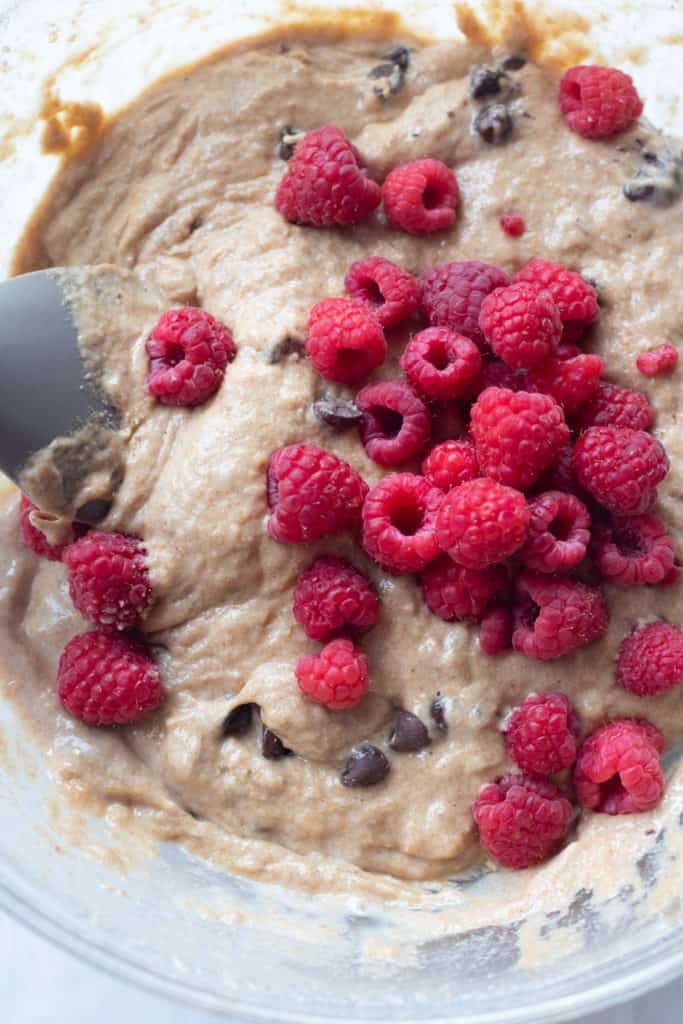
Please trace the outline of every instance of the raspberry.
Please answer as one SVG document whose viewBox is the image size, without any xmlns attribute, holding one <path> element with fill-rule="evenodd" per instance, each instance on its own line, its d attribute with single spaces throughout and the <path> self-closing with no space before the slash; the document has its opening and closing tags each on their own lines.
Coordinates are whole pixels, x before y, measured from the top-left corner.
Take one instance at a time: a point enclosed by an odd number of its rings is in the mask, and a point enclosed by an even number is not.
<svg viewBox="0 0 683 1024">
<path fill-rule="evenodd" d="M 375 591 L 369 580 L 343 558 L 330 555 L 318 558 L 298 579 L 294 593 L 294 616 L 309 637 L 326 643 L 341 631 L 349 627 L 358 632 L 365 631 L 375 625 L 379 612 L 379 602 Z"/>
<path fill-rule="evenodd" d="M 302 693 L 315 703 L 321 704 L 333 711 L 347 710 L 356 706 L 368 690 L 368 663 L 365 655 L 349 638 L 341 638 L 332 641 L 325 646 L 318 656 L 308 655 L 299 659 L 295 671 L 298 684 Z"/>
<path fill-rule="evenodd" d="M 364 414 L 360 424 L 361 441 L 369 458 L 381 465 L 392 466 L 406 462 L 422 453 L 427 443 L 431 428 L 431 419 L 427 405 L 408 385 L 398 381 L 380 381 L 368 385 L 356 395 L 356 405 Z"/>
<path fill-rule="evenodd" d="M 359 154 L 335 125 L 326 125 L 308 133 L 297 146 L 276 192 L 275 206 L 287 220 L 298 224 L 322 227 L 335 225 L 344 226 L 354 224 L 367 218 L 380 205 L 382 193 L 379 185 L 370 179 L 359 163 Z"/>
<path fill-rule="evenodd" d="M 584 741 L 579 750 L 573 776 L 577 798 L 583 807 L 612 815 L 634 813 L 650 810 L 658 804 L 664 790 L 664 780 L 659 759 L 663 746 L 662 736 L 651 723 L 641 720 L 616 720 L 596 731 Z"/>
<path fill-rule="evenodd" d="M 566 359 L 550 359 L 530 371 L 527 378 L 529 391 L 537 391 L 551 395 L 566 413 L 573 413 L 595 393 L 599 380 L 604 368 L 604 362 L 600 357 L 590 354 L 580 354 Z"/>
<path fill-rule="evenodd" d="M 439 549 L 436 533 L 436 518 L 444 495 L 424 478 L 407 473 L 388 475 L 368 493 L 362 512 L 363 531 L 362 540 L 366 553 L 387 571 L 396 574 L 422 571 L 437 556 Z"/>
<path fill-rule="evenodd" d="M 585 328 L 597 319 L 599 310 L 595 288 L 578 273 L 571 271 L 562 265 L 553 263 L 543 259 L 537 258 L 530 261 L 516 276 L 513 281 L 530 283 L 540 289 L 549 291 L 558 310 L 565 329 L 563 333 L 563 341 L 575 342 Z"/>
<path fill-rule="evenodd" d="M 473 389 L 472 397 L 474 398 L 488 387 L 498 387 L 513 391 L 527 390 L 526 380 L 528 375 L 524 372 L 517 372 L 500 360 L 494 358 L 484 363 L 481 373 Z"/>
<path fill-rule="evenodd" d="M 351 298 L 364 304 L 384 328 L 394 327 L 413 316 L 417 306 L 417 282 L 412 275 L 387 259 L 380 257 L 373 257 L 352 263 L 344 280 L 345 288 Z"/>
<path fill-rule="evenodd" d="M 526 540 L 530 517 L 528 506 L 522 494 L 489 478 L 480 478 L 460 485 L 446 495 L 437 519 L 437 533 L 439 545 L 459 564 L 472 569 L 481 569 L 502 561 L 521 547 Z"/>
<path fill-rule="evenodd" d="M 577 426 L 582 430 L 595 426 L 627 427 L 636 430 L 649 430 L 653 423 L 655 414 L 646 395 L 642 392 L 622 387 L 600 380 L 593 395 L 580 408 L 577 418 Z"/>
<path fill-rule="evenodd" d="M 513 648 L 528 657 L 540 660 L 553 660 L 599 639 L 606 631 L 609 617 L 606 603 L 600 590 L 563 575 L 550 576 L 524 571 L 516 579 L 517 598 L 514 610 Z"/>
<path fill-rule="evenodd" d="M 146 351 L 149 357 L 149 369 L 146 381 L 147 391 L 164 405 L 191 407 L 205 403 L 220 388 L 227 364 L 235 358 L 236 350 L 230 329 L 208 313 L 198 308 L 173 309 L 162 315 L 146 342 Z"/>
<path fill-rule="evenodd" d="M 326 535 L 355 528 L 360 518 L 360 512 L 368 490 L 364 481 L 348 464 L 333 454 L 314 445 L 294 444 L 277 450 L 271 457 L 267 477 L 267 493 L 270 512 L 268 531 L 272 538 L 281 542 L 297 543 L 314 541 Z"/>
<path fill-rule="evenodd" d="M 479 642 L 482 653 L 488 656 L 493 657 L 511 649 L 512 617 L 510 609 L 503 605 L 493 605 L 486 610 L 481 619 L 479 633 Z"/>
<path fill-rule="evenodd" d="M 498 288 L 485 297 L 481 306 L 479 325 L 486 339 L 497 356 L 514 369 L 527 369 L 545 361 L 555 352 L 562 333 L 562 326 L 558 310 L 549 292 L 537 289 L 534 285 L 523 282 L 518 282 L 503 288 Z"/>
<path fill-rule="evenodd" d="M 616 667 L 616 679 L 618 684 L 640 697 L 655 695 L 670 690 L 683 683 L 683 630 L 660 620 L 635 630 L 621 642 Z"/>
<path fill-rule="evenodd" d="M 142 642 L 129 635 L 116 635 L 95 630 L 75 637 L 67 644 L 60 658 L 58 670 L 58 689 L 61 703 L 72 716 L 91 726 L 103 726 L 128 723 L 137 719 L 160 704 L 165 694 L 158 668 L 149 657 Z"/>
<path fill-rule="evenodd" d="M 590 537 L 590 516 L 584 504 L 574 494 L 557 491 L 549 491 L 529 500 L 530 518 L 529 536 L 520 554 L 524 564 L 530 569 L 545 573 L 552 573 L 566 571 L 580 563 L 585 556 Z"/>
<path fill-rule="evenodd" d="M 529 488 L 546 468 L 551 466 L 569 439 L 569 432 L 562 409 L 551 397 L 544 394 L 490 387 L 481 393 L 471 411 L 470 427 L 482 473 L 504 484 L 522 490 Z"/>
<path fill-rule="evenodd" d="M 387 344 L 382 328 L 364 304 L 351 299 L 331 298 L 317 303 L 310 311 L 307 330 L 306 351 L 314 367 L 320 375 L 331 381 L 344 384 L 358 383 L 384 362 L 387 352 Z"/>
<path fill-rule="evenodd" d="M 513 212 L 502 213 L 499 219 L 500 227 L 508 236 L 516 238 L 521 236 L 525 230 L 525 222 L 523 218 L 520 214 Z"/>
<path fill-rule="evenodd" d="M 583 488 L 591 493 L 596 500 L 615 515 L 637 515 L 649 510 L 655 499 L 657 486 L 669 470 L 669 460 L 661 444 L 644 431 L 618 427 L 591 427 L 583 433 L 574 446 L 572 458 L 578 481 Z"/>
<path fill-rule="evenodd" d="M 432 416 L 432 436 L 431 441 L 435 444 L 461 437 L 465 432 L 465 422 L 461 405 L 457 401 L 430 402 L 430 409 Z"/>
<path fill-rule="evenodd" d="M 82 528 L 77 524 L 73 524 L 64 542 L 59 544 L 51 544 L 38 525 L 43 520 L 47 523 L 54 521 L 54 517 L 44 513 L 26 496 L 22 494 L 20 499 L 19 516 L 20 529 L 24 543 L 39 557 L 43 557 L 51 561 L 61 561 L 66 548 L 76 537 Z"/>
<path fill-rule="evenodd" d="M 573 765 L 577 755 L 577 741 L 580 731 L 579 721 L 568 698 L 561 692 L 531 693 L 521 705 L 514 709 L 507 723 L 505 734 L 506 744 L 510 755 L 522 771 L 544 775 L 556 773 Z"/>
<path fill-rule="evenodd" d="M 673 371 L 676 367 L 678 362 L 678 351 L 671 342 L 666 342 L 659 346 L 643 352 L 639 354 L 636 360 L 636 366 L 640 373 L 647 377 L 652 377 Z"/>
<path fill-rule="evenodd" d="M 385 213 L 390 224 L 412 234 L 425 234 L 451 227 L 455 220 L 455 212 L 459 199 L 458 183 L 452 170 L 439 160 L 431 159 L 423 159 L 401 165 L 390 172 L 384 182 L 382 189 Z"/>
<path fill-rule="evenodd" d="M 600 139 L 614 135 L 630 125 L 642 113 L 643 104 L 633 84 L 631 77 L 617 69 L 595 65 L 581 65 L 568 69 L 561 77 L 559 91 L 559 103 L 561 111 L 570 129 L 585 138 Z"/>
<path fill-rule="evenodd" d="M 623 585 L 657 584 L 664 581 L 674 565 L 675 557 L 674 546 L 665 526 L 659 518 L 653 515 L 642 515 L 615 520 L 612 526 L 600 525 L 595 528 L 591 552 L 596 566 L 603 578 L 611 582 Z"/>
<path fill-rule="evenodd" d="M 152 591 L 146 561 L 146 551 L 140 540 L 117 533 L 108 533 L 92 530 L 67 548 L 62 558 L 69 572 L 70 596 L 75 608 L 85 617 L 104 630 L 126 630 L 139 626 L 144 615 L 152 603 Z"/>
<path fill-rule="evenodd" d="M 567 445 L 559 453 L 552 465 L 538 479 L 535 486 L 539 494 L 548 491 L 564 491 L 582 497 L 584 493 L 579 486 L 573 469 L 571 445 Z"/>
<path fill-rule="evenodd" d="M 571 805 L 560 789 L 548 780 L 520 773 L 506 775 L 497 782 L 483 786 L 473 805 L 473 815 L 479 830 L 480 841 L 485 850 L 503 866 L 517 870 L 531 867 L 545 860 L 556 851 L 566 835 L 572 811 Z"/>
<path fill-rule="evenodd" d="M 418 307 L 432 326 L 443 326 L 472 339 L 481 349 L 484 345 L 484 338 L 479 325 L 479 316 L 483 299 L 496 288 L 506 286 L 509 282 L 508 275 L 502 270 L 490 264 L 479 261 L 457 261 L 452 263 L 439 264 L 425 270 L 418 280 Z"/>
<path fill-rule="evenodd" d="M 451 440 L 442 443 L 433 448 L 423 463 L 422 468 L 423 475 L 435 486 L 445 492 L 449 491 L 460 484 L 476 478 L 479 474 L 478 463 L 474 446 L 470 440 L 457 441 Z"/>
<path fill-rule="evenodd" d="M 432 327 L 417 334 L 408 343 L 400 360 L 400 365 L 411 385 L 430 399 L 447 400 L 460 397 L 480 374 L 482 363 L 478 348 L 471 340 L 444 327 Z"/>
<path fill-rule="evenodd" d="M 447 555 L 441 555 L 423 573 L 421 579 L 422 594 L 428 608 L 435 615 L 446 621 L 478 619 L 485 611 L 491 600 L 504 589 L 507 582 L 507 573 L 502 566 L 496 565 L 481 569 L 469 569 L 455 563 Z"/>
</svg>

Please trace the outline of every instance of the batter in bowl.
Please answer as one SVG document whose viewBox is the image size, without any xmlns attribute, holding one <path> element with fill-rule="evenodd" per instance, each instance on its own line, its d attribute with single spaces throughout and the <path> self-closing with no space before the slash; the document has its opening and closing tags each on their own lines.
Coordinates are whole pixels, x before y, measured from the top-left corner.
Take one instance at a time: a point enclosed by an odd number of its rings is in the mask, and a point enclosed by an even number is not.
<svg viewBox="0 0 683 1024">
<path fill-rule="evenodd" d="M 683 439 L 677 427 L 679 375 L 644 380 L 634 366 L 638 352 L 681 335 L 683 300 L 672 278 L 683 257 L 680 205 L 628 201 L 622 188 L 636 178 L 649 151 L 669 160 L 670 145 L 643 121 L 607 141 L 589 141 L 569 132 L 556 103 L 557 75 L 514 59 L 504 81 L 510 137 L 492 142 L 471 126 L 482 105 L 471 93 L 471 66 L 499 66 L 504 57 L 473 46 L 302 35 L 238 49 L 153 87 L 105 129 L 89 151 L 65 166 L 26 235 L 14 270 L 110 263 L 141 277 L 145 299 L 117 313 L 116 342 L 106 349 L 106 369 L 132 411 L 125 477 L 103 527 L 145 539 L 155 602 L 144 623 L 169 695 L 161 709 L 122 731 L 86 729 L 60 710 L 54 685 L 59 654 L 70 637 L 88 628 L 72 609 L 63 566 L 38 560 L 20 543 L 15 497 L 8 497 L 0 526 L 2 671 L 13 697 L 42 733 L 51 771 L 64 794 L 102 814 L 122 807 L 159 838 L 175 839 L 239 872 L 320 891 L 353 887 L 391 895 L 410 891 L 389 879 L 443 879 L 482 857 L 470 808 L 481 786 L 510 768 L 500 730 L 506 714 L 531 691 L 560 690 L 572 699 L 586 733 L 614 718 L 647 716 L 673 746 L 683 731 L 680 690 L 643 700 L 614 685 L 613 664 L 620 641 L 640 620 L 681 621 L 681 586 L 607 588 L 610 628 L 598 643 L 551 663 L 534 662 L 511 652 L 493 660 L 483 655 L 472 626 L 444 623 L 427 611 L 414 578 L 381 573 L 350 538 L 331 538 L 306 546 L 276 544 L 266 533 L 265 473 L 271 452 L 291 442 L 317 443 L 348 461 L 372 487 L 384 472 L 366 457 L 355 432 L 339 434 L 314 417 L 313 401 L 334 392 L 301 355 L 308 313 L 321 298 L 343 294 L 344 275 L 353 260 L 383 255 L 415 274 L 437 262 L 481 258 L 514 273 L 536 255 L 563 263 L 598 283 L 602 311 L 589 348 L 605 357 L 610 381 L 648 391 L 673 469 L 659 489 L 659 512 L 675 537 L 683 526 L 680 484 Z M 416 238 L 386 226 L 379 213 L 352 229 L 309 230 L 286 222 L 272 204 L 291 138 L 332 121 L 343 129 L 378 182 L 399 163 L 432 156 L 455 169 L 463 198 L 454 229 Z M 293 675 L 298 657 L 317 650 L 292 618 L 292 590 L 299 575 L 319 553 L 343 554 L 375 581 L 382 605 L 379 622 L 363 641 L 370 665 L 370 693 L 355 710 L 333 714 L 301 697 Z M 231 327 L 238 352 L 215 399 L 193 411 L 163 407 L 145 393 L 145 339 L 161 312 L 173 305 L 198 305 Z M 365 740 L 386 751 L 392 770 L 379 786 L 352 790 L 339 783 L 350 749 Z M 245 735 L 225 737 L 223 724 L 233 707 L 257 704 L 261 721 L 296 756 L 265 758 L 256 717 Z M 416 713 L 431 730 L 432 743 L 418 754 L 391 753 L 385 744 L 400 709 Z M 85 305 L 80 311 L 84 339 L 107 338 L 107 325 Z M 522 212 L 527 230 L 518 239 L 501 232 L 499 216 L 512 209 Z M 406 337 L 395 335 L 379 377 L 396 377 Z M 410 52 L 390 74 L 375 72 L 404 44 Z M 577 842 L 591 844 L 589 816 Z M 438 698 L 447 729 L 430 712 Z"/>
</svg>

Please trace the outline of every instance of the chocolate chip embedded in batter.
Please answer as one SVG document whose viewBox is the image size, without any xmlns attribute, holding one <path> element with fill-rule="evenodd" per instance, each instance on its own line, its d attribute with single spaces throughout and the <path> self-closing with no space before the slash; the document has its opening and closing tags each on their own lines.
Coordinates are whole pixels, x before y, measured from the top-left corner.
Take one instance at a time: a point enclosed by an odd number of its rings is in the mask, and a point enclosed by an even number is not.
<svg viewBox="0 0 683 1024">
<path fill-rule="evenodd" d="M 438 731 L 444 733 L 448 731 L 448 725 L 446 717 L 446 710 L 445 703 L 442 698 L 437 698 L 432 703 L 430 707 L 430 715 Z"/>
<path fill-rule="evenodd" d="M 350 787 L 375 785 L 383 781 L 387 776 L 390 770 L 390 764 L 385 755 L 379 749 L 368 742 L 363 742 L 357 746 L 353 748 L 340 777 L 343 785 Z"/>
<path fill-rule="evenodd" d="M 431 740 L 427 728 L 420 718 L 411 712 L 401 710 L 398 715 L 392 731 L 388 739 L 388 744 L 391 749 L 400 752 L 416 752 L 423 749 L 430 744 Z"/>
<path fill-rule="evenodd" d="M 632 202 L 647 201 L 659 206 L 669 206 L 683 194 L 683 154 L 666 153 L 660 154 L 646 150 L 643 154 L 643 163 L 634 178 L 625 184 L 622 191 L 626 199 Z"/>
<path fill-rule="evenodd" d="M 280 759 L 293 753 L 290 749 L 285 746 L 281 739 L 264 725 L 262 723 L 260 737 L 260 748 L 263 757 L 267 759 Z"/>
<path fill-rule="evenodd" d="M 404 46 L 397 46 L 382 56 L 382 59 L 398 66 L 404 71 L 408 69 L 410 62 L 410 50 Z"/>
<path fill-rule="evenodd" d="M 486 142 L 490 144 L 499 144 L 507 140 L 512 131 L 513 125 L 512 117 L 506 105 L 501 103 L 493 103 L 482 108 L 475 117 L 472 123 L 473 128 L 482 138 Z"/>
<path fill-rule="evenodd" d="M 479 99 L 499 94 L 501 91 L 502 80 L 508 79 L 506 73 L 501 69 L 479 65 L 474 65 L 470 72 L 469 86 L 470 96 L 474 99 Z"/>
<path fill-rule="evenodd" d="M 99 499 L 92 499 L 84 503 L 76 512 L 74 518 L 77 522 L 91 526 L 102 522 L 108 514 L 112 506 L 112 500 L 101 498 Z"/>
<path fill-rule="evenodd" d="M 405 72 L 403 68 L 398 64 L 386 62 L 375 67 L 369 72 L 368 77 L 374 81 L 373 90 L 380 100 L 385 101 L 392 95 L 398 92 L 402 86 Z"/>
<path fill-rule="evenodd" d="M 353 401 L 338 399 L 322 399 L 313 403 L 312 410 L 318 420 L 338 431 L 345 431 L 358 424 L 363 419 L 363 414 Z"/>
<path fill-rule="evenodd" d="M 281 159 L 285 161 L 289 160 L 293 154 L 297 143 L 303 139 L 305 133 L 289 125 L 284 125 L 279 130 L 279 141 L 276 147 L 276 155 Z"/>
<path fill-rule="evenodd" d="M 243 736 L 250 728 L 252 723 L 253 713 L 257 706 L 251 703 L 247 703 L 233 707 L 224 720 L 221 727 L 221 732 L 224 737 L 233 736 Z"/>
<path fill-rule="evenodd" d="M 303 340 L 293 335 L 287 335 L 273 346 L 267 353 L 267 362 L 272 365 L 276 365 L 282 362 L 287 356 L 292 355 L 303 356 L 305 353 L 305 344 Z"/>
<path fill-rule="evenodd" d="M 513 54 L 501 61 L 501 68 L 506 71 L 515 71 L 519 70 L 525 66 L 527 62 L 526 57 L 521 54 Z"/>
</svg>

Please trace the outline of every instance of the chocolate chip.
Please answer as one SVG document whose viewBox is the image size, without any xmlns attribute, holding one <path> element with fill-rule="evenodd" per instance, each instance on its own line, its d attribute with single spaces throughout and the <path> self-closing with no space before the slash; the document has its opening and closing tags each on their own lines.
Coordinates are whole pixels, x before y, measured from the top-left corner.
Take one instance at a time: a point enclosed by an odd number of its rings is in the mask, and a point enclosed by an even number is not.
<svg viewBox="0 0 683 1024">
<path fill-rule="evenodd" d="M 276 155 L 282 160 L 287 161 L 291 158 L 298 143 L 303 138 L 305 133 L 289 125 L 284 125 L 279 130 L 279 141 L 276 147 Z"/>
<path fill-rule="evenodd" d="M 469 86 L 470 96 L 475 99 L 478 99 L 499 94 L 501 90 L 501 80 L 507 78 L 505 72 L 499 69 L 480 65 L 474 65 L 470 72 Z"/>
<path fill-rule="evenodd" d="M 408 48 L 404 46 L 398 46 L 387 53 L 382 55 L 382 59 L 397 65 L 404 71 L 408 69 L 410 62 L 410 52 Z"/>
<path fill-rule="evenodd" d="M 515 71 L 519 70 L 525 66 L 527 62 L 526 57 L 520 54 L 513 54 L 503 60 L 500 66 L 506 71 Z"/>
<path fill-rule="evenodd" d="M 281 739 L 264 725 L 262 723 L 260 737 L 260 748 L 263 757 L 267 759 L 280 759 L 292 754 L 291 750 L 285 746 Z"/>
<path fill-rule="evenodd" d="M 109 499 L 93 499 L 86 502 L 77 510 L 74 517 L 77 522 L 89 525 L 94 525 L 101 522 L 108 514 L 112 506 L 112 501 Z"/>
<path fill-rule="evenodd" d="M 647 201 L 659 206 L 668 206 L 678 199 L 683 192 L 683 154 L 670 152 L 659 154 L 647 150 L 643 155 L 643 163 L 635 176 L 623 186 L 623 194 L 630 202 Z"/>
<path fill-rule="evenodd" d="M 503 142 L 510 136 L 513 126 L 512 118 L 507 107 L 501 103 L 494 103 L 484 107 L 478 112 L 473 121 L 473 128 L 482 138 L 486 142 L 490 144 L 499 144 Z"/>
<path fill-rule="evenodd" d="M 392 75 L 396 66 L 392 63 L 384 63 L 375 67 L 369 72 L 368 77 L 374 79 L 386 78 Z"/>
<path fill-rule="evenodd" d="M 389 747 L 398 752 L 415 752 L 423 749 L 431 743 L 427 728 L 419 717 L 409 711 L 400 711 L 388 740 Z"/>
<path fill-rule="evenodd" d="M 303 340 L 293 335 L 287 335 L 274 345 L 267 353 L 267 362 L 272 365 L 276 365 L 282 362 L 287 356 L 292 355 L 303 356 L 305 353 L 305 344 Z"/>
<path fill-rule="evenodd" d="M 312 410 L 317 419 L 339 432 L 347 430 L 356 425 L 363 419 L 363 413 L 351 400 L 331 399 L 322 399 L 313 403 Z"/>
<path fill-rule="evenodd" d="M 194 233 L 197 229 L 201 227 L 204 222 L 202 214 L 198 214 L 198 215 L 194 217 L 189 226 L 189 232 L 190 234 Z"/>
<path fill-rule="evenodd" d="M 430 707 L 430 715 L 438 731 L 444 733 L 448 731 L 448 725 L 446 717 L 446 710 L 444 701 L 440 698 L 436 698 L 432 703 Z"/>
<path fill-rule="evenodd" d="M 251 703 L 247 703 L 242 705 L 238 705 L 231 710 L 222 723 L 221 732 L 224 737 L 233 736 L 243 736 L 250 728 L 252 723 L 253 713 L 257 706 Z"/>
<path fill-rule="evenodd" d="M 382 782 L 387 776 L 390 770 L 390 765 L 385 755 L 379 749 L 367 742 L 364 742 L 353 748 L 341 775 L 341 783 L 347 787 L 370 786 Z"/>
<path fill-rule="evenodd" d="M 403 85 L 404 75 L 404 70 L 399 64 L 393 63 L 383 63 L 373 68 L 369 73 L 368 77 L 376 82 L 372 89 L 381 101 L 385 101 L 393 94 L 397 93 Z"/>
</svg>

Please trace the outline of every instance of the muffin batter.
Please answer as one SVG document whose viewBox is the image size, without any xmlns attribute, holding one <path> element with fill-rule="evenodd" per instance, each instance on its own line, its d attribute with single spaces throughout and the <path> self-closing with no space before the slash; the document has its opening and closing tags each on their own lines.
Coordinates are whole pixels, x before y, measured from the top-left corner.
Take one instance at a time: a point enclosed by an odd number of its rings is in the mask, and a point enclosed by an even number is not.
<svg viewBox="0 0 683 1024">
<path fill-rule="evenodd" d="M 178 840 L 240 872 L 320 890 L 361 885 L 379 893 L 399 892 L 380 873 L 403 879 L 444 878 L 481 857 L 470 809 L 479 787 L 510 767 L 499 730 L 505 714 L 532 690 L 561 690 L 573 700 L 586 732 L 612 718 L 647 715 L 672 745 L 683 733 L 680 692 L 642 701 L 614 685 L 613 662 L 620 641 L 638 621 L 659 617 L 681 622 L 681 586 L 606 590 L 612 618 L 603 641 L 546 665 L 511 652 L 493 660 L 480 652 L 475 629 L 438 620 L 425 607 L 414 578 L 384 576 L 348 537 L 304 546 L 278 545 L 266 535 L 265 470 L 272 451 L 303 440 L 335 451 L 374 485 L 383 472 L 366 458 L 355 431 L 340 435 L 316 420 L 311 403 L 333 392 L 301 356 L 306 319 L 315 301 L 343 293 L 343 276 L 353 260 L 381 254 L 413 272 L 451 259 L 485 259 L 513 272 L 536 255 L 563 263 L 597 281 L 602 309 L 587 348 L 605 356 L 609 380 L 647 390 L 658 414 L 655 432 L 667 449 L 673 469 L 659 490 L 661 515 L 675 537 L 683 530 L 680 471 L 683 436 L 677 427 L 679 374 L 647 382 L 635 371 L 636 354 L 665 340 L 680 341 L 683 301 L 673 270 L 683 263 L 681 206 L 627 200 L 622 187 L 636 178 L 648 151 L 671 161 L 669 145 L 643 122 L 605 143 L 587 141 L 568 131 L 555 101 L 556 75 L 529 64 L 509 72 L 507 102 L 513 125 L 510 139 L 495 145 L 471 127 L 480 105 L 469 96 L 469 68 L 495 59 L 470 44 L 410 45 L 410 65 L 393 83 L 372 71 L 400 41 L 301 37 L 230 53 L 155 86 L 106 129 L 88 152 L 64 167 L 29 231 L 14 270 L 109 263 L 139 276 L 142 298 L 117 309 L 113 335 L 107 314 L 83 301 L 79 310 L 85 347 L 105 344 L 105 376 L 130 411 L 125 477 L 103 527 L 137 535 L 145 541 L 156 602 L 145 623 L 169 694 L 161 710 L 123 731 L 90 731 L 61 712 L 55 690 L 56 663 L 66 640 L 87 627 L 70 606 L 63 566 L 38 561 L 19 541 L 15 497 L 8 498 L 0 527 L 0 624 L 4 680 L 44 735 L 51 773 L 73 798 L 102 813 L 123 804 L 158 837 Z M 430 155 L 455 168 L 463 198 L 454 230 L 418 239 L 388 228 L 379 214 L 353 229 L 310 230 L 286 223 L 272 205 L 290 135 L 332 121 L 345 131 L 378 181 L 399 163 Z M 293 668 L 300 655 L 315 650 L 292 618 L 292 589 L 299 574 L 321 552 L 342 553 L 375 581 L 381 598 L 381 620 L 363 642 L 370 664 L 370 693 L 354 711 L 334 714 L 302 698 Z M 197 410 L 167 409 L 146 396 L 144 338 L 165 307 L 198 304 L 231 326 L 239 353 L 215 399 Z M 338 779 L 351 748 L 364 740 L 383 748 L 392 762 L 387 782 L 364 790 L 345 789 Z M 244 736 L 224 737 L 223 724 L 232 707 L 258 704 L 262 720 L 297 756 L 273 760 L 262 757 L 256 721 Z M 400 708 L 418 714 L 432 729 L 432 744 L 419 754 L 392 754 L 385 743 Z M 527 232 L 514 239 L 500 231 L 499 215 L 512 208 L 523 213 Z M 406 334 L 394 332 L 380 376 L 395 377 Z M 439 731 L 428 710 L 439 696 L 448 730 Z"/>
</svg>

